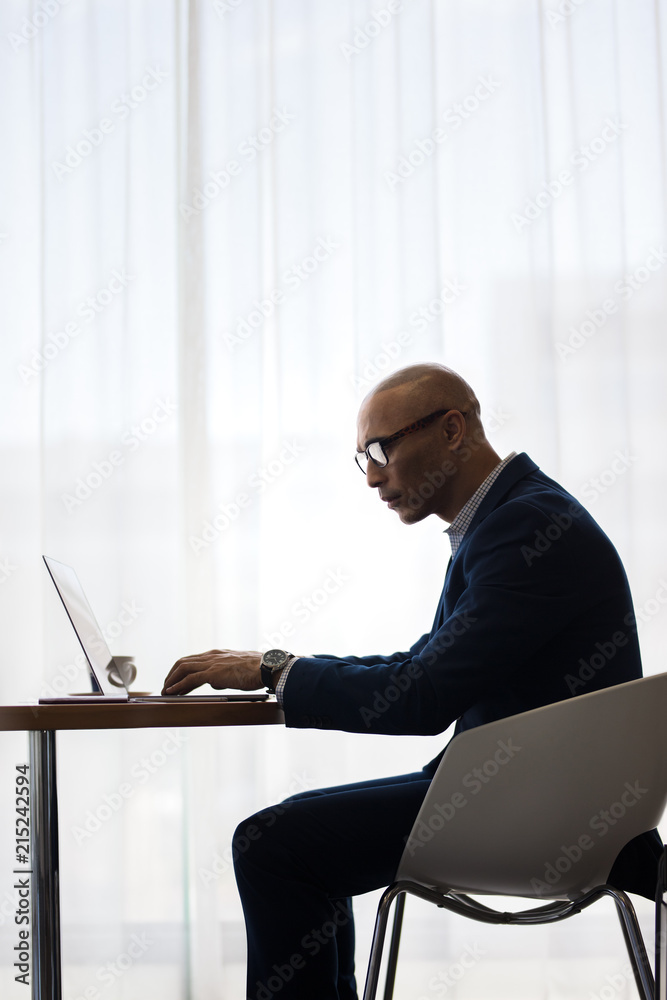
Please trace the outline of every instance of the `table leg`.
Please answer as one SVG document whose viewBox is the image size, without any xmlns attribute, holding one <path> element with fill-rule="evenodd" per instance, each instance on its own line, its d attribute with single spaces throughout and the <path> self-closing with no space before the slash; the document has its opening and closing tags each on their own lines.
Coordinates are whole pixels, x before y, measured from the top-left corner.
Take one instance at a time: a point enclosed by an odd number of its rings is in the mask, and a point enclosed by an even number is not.
<svg viewBox="0 0 667 1000">
<path fill-rule="evenodd" d="M 29 736 L 32 848 L 32 1000 L 61 1000 L 61 978 L 59 882 L 58 821 L 56 775 L 56 731 L 30 731 Z"/>
</svg>

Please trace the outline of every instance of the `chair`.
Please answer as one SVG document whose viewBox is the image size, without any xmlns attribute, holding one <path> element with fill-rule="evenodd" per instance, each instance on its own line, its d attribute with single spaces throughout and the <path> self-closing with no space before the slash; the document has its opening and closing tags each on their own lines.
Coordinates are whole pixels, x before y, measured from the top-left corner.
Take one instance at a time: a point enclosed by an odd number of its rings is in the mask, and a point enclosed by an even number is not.
<svg viewBox="0 0 667 1000">
<path fill-rule="evenodd" d="M 407 892 L 469 918 L 489 923 L 536 924 L 558 921 L 578 913 L 606 894 L 614 899 L 640 996 L 645 1000 L 665 1000 L 664 941 L 666 907 L 663 902 L 665 857 L 661 859 L 661 882 L 656 900 L 656 987 L 633 906 L 626 893 L 605 882 L 617 856 L 628 840 L 658 825 L 667 801 L 667 672 L 572 698 L 469 730 L 455 737 L 447 747 L 410 834 L 394 882 L 385 891 L 379 904 L 363 1000 L 375 1000 L 389 911 L 394 900 L 396 904 L 385 985 L 384 1000 L 391 1000 L 393 990 L 405 899 Z M 502 913 L 470 897 L 469 893 L 524 897 L 542 900 L 543 905 L 526 910 Z"/>
</svg>

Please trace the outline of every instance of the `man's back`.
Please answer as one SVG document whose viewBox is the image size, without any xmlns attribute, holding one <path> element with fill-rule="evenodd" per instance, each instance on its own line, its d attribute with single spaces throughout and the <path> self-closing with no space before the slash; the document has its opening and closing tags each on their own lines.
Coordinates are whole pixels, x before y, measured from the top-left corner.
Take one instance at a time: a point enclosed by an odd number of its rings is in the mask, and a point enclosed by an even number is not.
<svg viewBox="0 0 667 1000">
<path fill-rule="evenodd" d="M 483 658 L 488 661 L 483 697 L 462 713 L 456 732 L 567 697 L 641 677 L 641 660 L 630 590 L 624 568 L 613 544 L 588 512 L 558 484 L 543 474 L 524 454 L 516 457 L 483 503 L 450 568 L 439 611 L 445 618 L 455 609 L 474 603 L 484 608 L 484 624 L 494 648 Z"/>
</svg>

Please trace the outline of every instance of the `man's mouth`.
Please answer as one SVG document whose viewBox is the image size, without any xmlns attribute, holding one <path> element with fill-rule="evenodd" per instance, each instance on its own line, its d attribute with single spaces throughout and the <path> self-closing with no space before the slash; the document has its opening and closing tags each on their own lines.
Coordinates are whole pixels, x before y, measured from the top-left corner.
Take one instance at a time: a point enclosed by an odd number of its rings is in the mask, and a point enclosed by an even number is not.
<svg viewBox="0 0 667 1000">
<path fill-rule="evenodd" d="M 389 509 L 391 509 L 397 504 L 400 499 L 400 493 L 399 495 L 389 496 L 384 496 L 380 498 L 388 504 Z"/>
</svg>

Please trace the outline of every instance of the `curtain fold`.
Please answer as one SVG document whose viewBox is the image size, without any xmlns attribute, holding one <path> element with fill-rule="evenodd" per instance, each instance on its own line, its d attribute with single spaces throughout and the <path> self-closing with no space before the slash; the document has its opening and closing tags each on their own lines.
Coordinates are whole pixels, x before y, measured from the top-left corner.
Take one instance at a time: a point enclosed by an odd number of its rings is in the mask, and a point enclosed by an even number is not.
<svg viewBox="0 0 667 1000">
<path fill-rule="evenodd" d="M 75 566 L 114 653 L 136 655 L 141 690 L 156 690 L 178 656 L 215 647 L 368 654 L 406 648 L 430 626 L 450 551 L 440 524 L 422 523 L 407 531 L 379 506 L 354 465 L 356 411 L 365 393 L 387 372 L 415 361 L 437 360 L 459 370 L 477 390 L 493 445 L 502 454 L 522 449 L 585 503 L 619 548 L 633 586 L 646 672 L 662 671 L 667 622 L 664 431 L 666 419 L 665 0 L 353 0 L 336 4 L 295 0 L 17 0 L 0 8 L 2 131 L 0 234 L 2 537 L 0 545 L 1 699 L 5 704 L 82 687 L 86 666 L 40 561 L 43 552 Z M 434 756 L 448 738 L 374 738 L 274 729 L 62 733 L 59 737 L 63 932 L 66 997 L 97 989 L 104 1000 L 142 994 L 205 1000 L 242 995 L 245 942 L 228 845 L 241 818 L 298 790 L 416 769 Z M 457 988 L 461 996 L 501 987 L 503 974 L 573 997 L 577 988 L 562 981 L 586 953 L 590 990 L 598 994 L 618 957 L 603 916 L 582 928 L 532 931 L 530 938 L 483 938 L 488 957 Z M 447 947 L 426 910 L 405 940 L 408 975 L 397 996 L 437 996 L 445 969 L 467 943 L 447 921 Z M 1 857 L 11 856 L 11 775 L 23 751 L 18 736 L 0 733 Z M 357 901 L 360 969 L 370 941 L 374 898 Z M 5 957 L 1 959 L 3 995 L 18 995 Z M 0 944 L 12 941 L 10 921 L 0 903 Z M 0 870 L 0 900 L 11 898 L 11 874 Z"/>
</svg>

